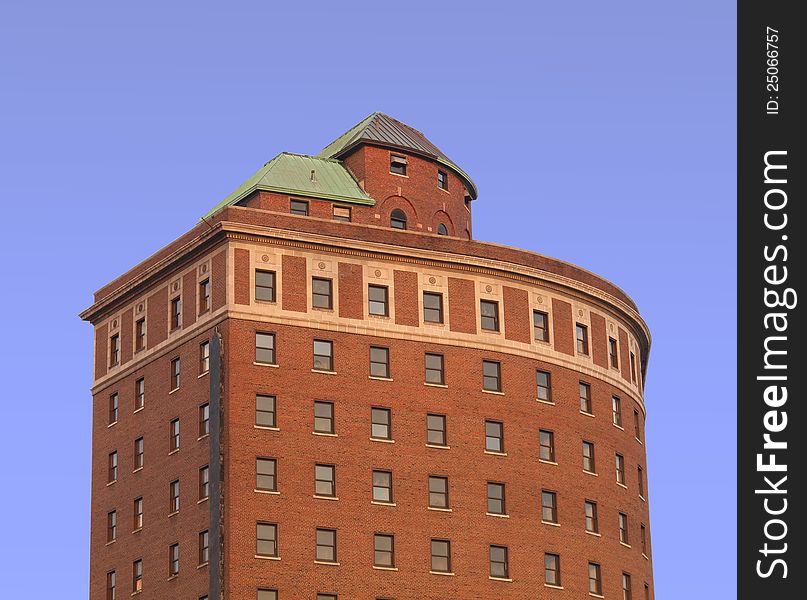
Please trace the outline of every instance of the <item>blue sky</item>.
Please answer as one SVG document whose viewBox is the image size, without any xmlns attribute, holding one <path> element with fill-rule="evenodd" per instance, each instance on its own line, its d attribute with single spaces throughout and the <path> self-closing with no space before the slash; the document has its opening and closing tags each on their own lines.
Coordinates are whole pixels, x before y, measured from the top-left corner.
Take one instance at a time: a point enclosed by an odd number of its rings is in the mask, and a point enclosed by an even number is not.
<svg viewBox="0 0 807 600">
<path fill-rule="evenodd" d="M 91 328 L 77 318 L 97 288 L 178 236 L 268 159 L 283 150 L 311 154 L 372 111 L 381 110 L 421 130 L 473 177 L 481 192 L 474 213 L 475 238 L 521 247 L 576 263 L 616 282 L 636 300 L 654 335 L 647 387 L 648 468 L 657 598 L 729 598 L 735 593 L 735 6 L 731 1 L 621 2 L 376 3 L 160 2 L 9 2 L 0 4 L 0 196 L 6 230 L 2 238 L 3 379 L 7 382 L 1 449 L 7 470 L 0 508 L 8 543 L 0 547 L 0 597 L 38 598 L 40 557 L 47 556 L 50 590 L 57 582 L 62 598 L 87 597 L 90 451 Z M 691 552 L 709 539 L 708 569 L 692 564 Z"/>
</svg>

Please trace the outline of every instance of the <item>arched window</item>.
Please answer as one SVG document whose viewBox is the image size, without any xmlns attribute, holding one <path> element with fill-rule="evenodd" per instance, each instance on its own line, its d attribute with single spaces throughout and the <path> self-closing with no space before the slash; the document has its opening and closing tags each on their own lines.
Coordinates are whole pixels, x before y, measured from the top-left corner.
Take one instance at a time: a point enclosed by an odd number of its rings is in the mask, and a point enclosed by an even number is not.
<svg viewBox="0 0 807 600">
<path fill-rule="evenodd" d="M 446 227 L 442 222 L 438 226 L 437 231 L 438 235 L 448 235 L 448 231 Z"/>
<path fill-rule="evenodd" d="M 390 220 L 390 224 L 392 228 L 400 229 L 403 230 L 407 229 L 407 218 L 405 213 L 400 209 L 394 209 L 391 214 Z"/>
</svg>

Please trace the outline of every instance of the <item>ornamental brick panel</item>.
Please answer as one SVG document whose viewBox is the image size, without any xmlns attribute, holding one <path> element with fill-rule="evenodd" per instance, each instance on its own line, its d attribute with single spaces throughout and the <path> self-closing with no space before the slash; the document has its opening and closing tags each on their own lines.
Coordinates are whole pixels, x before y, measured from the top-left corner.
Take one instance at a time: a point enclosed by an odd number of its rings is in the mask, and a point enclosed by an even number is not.
<svg viewBox="0 0 807 600">
<path fill-rule="evenodd" d="M 355 319 L 363 319 L 364 313 L 362 270 L 362 265 L 340 262 L 338 266 L 339 313 L 340 317 Z"/>
<path fill-rule="evenodd" d="M 553 341 L 555 350 L 562 353 L 574 356 L 575 352 L 575 339 L 574 324 L 572 320 L 572 307 L 570 303 L 553 298 L 552 303 Z"/>
<path fill-rule="evenodd" d="M 416 272 L 395 270 L 394 275 L 395 303 L 395 315 L 396 323 L 401 325 L 418 326 L 419 322 L 418 281 L 418 276 Z"/>
<path fill-rule="evenodd" d="M 606 322 L 604 317 L 594 312 L 590 313 L 591 334 L 592 356 L 594 364 L 607 369 L 609 365 L 608 346 L 608 335 L 606 331 Z"/>
<path fill-rule="evenodd" d="M 282 309 L 299 312 L 306 312 L 308 303 L 307 298 L 307 280 L 306 263 L 304 258 L 286 255 L 284 255 L 282 261 Z"/>
<path fill-rule="evenodd" d="M 476 306 L 478 302 L 475 298 L 474 283 L 472 280 L 448 277 L 448 288 L 450 308 L 450 327 L 452 331 L 466 333 L 476 333 L 477 329 L 477 319 Z"/>
<path fill-rule="evenodd" d="M 506 339 L 524 343 L 530 343 L 532 339 L 532 317 L 529 307 L 529 295 L 525 290 L 504 286 L 503 291 L 504 306 L 503 310 L 504 330 Z"/>
</svg>

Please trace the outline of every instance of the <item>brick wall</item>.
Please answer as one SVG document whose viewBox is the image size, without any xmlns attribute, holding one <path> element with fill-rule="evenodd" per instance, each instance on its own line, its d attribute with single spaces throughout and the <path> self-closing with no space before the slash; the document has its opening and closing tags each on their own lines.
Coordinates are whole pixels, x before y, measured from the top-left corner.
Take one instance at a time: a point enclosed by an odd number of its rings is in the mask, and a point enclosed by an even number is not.
<svg viewBox="0 0 807 600">
<path fill-rule="evenodd" d="M 208 438 L 198 439 L 198 407 L 209 398 L 209 382 L 206 376 L 199 377 L 199 344 L 210 337 L 210 330 L 206 328 L 93 394 L 93 432 L 90 600 L 106 600 L 106 572 L 116 570 L 119 598 L 128 597 L 132 589 L 132 562 L 137 559 L 144 560 L 143 598 L 186 598 L 196 600 L 207 591 L 208 567 L 198 568 L 198 533 L 208 528 L 208 502 L 198 503 L 198 470 L 208 463 Z M 173 580 L 168 580 L 168 547 L 177 541 L 180 545 L 180 576 Z M 169 517 L 169 483 L 176 479 L 180 479 L 180 512 Z M 181 387 L 176 391 L 170 391 L 170 359 L 180 356 L 182 368 Z M 180 450 L 169 455 L 169 422 L 175 418 L 180 418 Z M 144 500 L 144 524 L 142 530 L 133 533 L 133 513 L 134 499 L 142 496 Z M 118 451 L 118 481 L 107 486 L 107 455 L 114 450 Z M 117 510 L 117 541 L 107 545 L 106 516 L 110 510 Z M 134 413 L 135 381 L 142 377 L 145 381 L 145 407 Z M 109 396 L 116 391 L 119 396 L 119 415 L 117 424 L 109 426 L 108 410 Z M 144 437 L 144 467 L 134 473 L 134 440 Z"/>
<path fill-rule="evenodd" d="M 227 481 L 225 539 L 228 598 L 252 598 L 258 586 L 277 587 L 282 597 L 313 598 L 317 592 L 336 593 L 345 598 L 578 598 L 587 596 L 587 560 L 601 563 L 605 598 L 621 596 L 620 580 L 623 570 L 632 574 L 635 597 L 641 597 L 642 581 L 652 582 L 651 566 L 639 549 L 639 522 L 648 523 L 647 505 L 638 496 L 635 481 L 636 464 L 644 465 L 644 449 L 631 433 L 611 425 L 610 397 L 618 390 L 591 377 L 595 418 L 579 414 L 578 373 L 546 363 L 478 350 L 279 325 L 275 328 L 283 353 L 277 368 L 254 365 L 251 360 L 229 357 L 226 420 L 232 442 L 225 448 Z M 254 559 L 256 521 L 278 523 L 280 561 Z M 394 533 L 398 572 L 373 570 L 373 533 Z M 316 527 L 336 528 L 339 566 L 314 564 L 314 539 Z M 451 539 L 454 577 L 429 575 L 429 539 Z M 449 476 L 451 513 L 427 510 L 427 479 L 430 474 Z M 504 364 L 504 396 L 492 396 L 481 391 L 481 359 L 498 357 Z M 488 575 L 488 544 L 509 545 L 512 582 L 490 581 Z M 390 346 L 393 382 L 369 380 L 368 348 L 374 344 Z M 278 460 L 278 494 L 255 493 L 255 459 L 259 456 Z M 254 428 L 255 393 L 277 395 L 278 431 Z M 336 375 L 311 372 L 313 337 L 334 340 Z M 312 435 L 314 399 L 335 402 L 336 437 Z M 337 501 L 314 498 L 314 464 L 336 464 Z M 489 480 L 505 482 L 509 519 L 485 516 L 485 483 Z M 423 384 L 423 353 L 428 351 L 445 353 L 447 389 Z M 372 469 L 392 470 L 395 507 L 371 504 Z M 374 406 L 392 408 L 393 444 L 370 440 L 370 409 Z M 427 412 L 447 414 L 449 449 L 427 448 L 425 421 Z M 257 327 L 249 321 L 229 320 L 224 348 L 252 348 Z M 544 550 L 561 554 L 564 591 L 544 588 L 541 556 Z M 484 453 L 484 420 L 488 418 L 504 422 L 506 457 Z M 540 489 L 558 491 L 560 528 L 540 523 Z M 555 406 L 535 401 L 534 369 L 539 368 L 552 372 Z M 537 462 L 539 428 L 555 430 L 557 466 Z M 598 501 L 601 538 L 584 533 L 583 502 L 588 498 Z M 595 441 L 598 477 L 582 473 L 581 440 Z M 630 519 L 631 548 L 618 543 L 617 512 L 626 512 Z M 625 455 L 628 487 L 618 486 L 614 477 L 615 452 Z M 626 420 L 632 406 L 624 406 Z"/>
</svg>

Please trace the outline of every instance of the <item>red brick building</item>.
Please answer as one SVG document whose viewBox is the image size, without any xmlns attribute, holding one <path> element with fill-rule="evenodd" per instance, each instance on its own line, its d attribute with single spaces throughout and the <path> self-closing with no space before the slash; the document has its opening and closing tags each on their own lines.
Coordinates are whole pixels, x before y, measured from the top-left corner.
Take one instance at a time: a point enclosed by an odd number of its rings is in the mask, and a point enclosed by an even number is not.
<svg viewBox="0 0 807 600">
<path fill-rule="evenodd" d="M 314 156 L 279 154 L 184 235 L 98 291 L 83 316 L 95 330 L 90 599 L 279 599 L 339 600 L 481 598 L 653 598 L 645 458 L 643 385 L 651 336 L 632 301 L 618 287 L 578 267 L 537 254 L 472 240 L 471 214 L 477 191 L 469 176 L 418 131 L 376 112 Z"/>
</svg>

